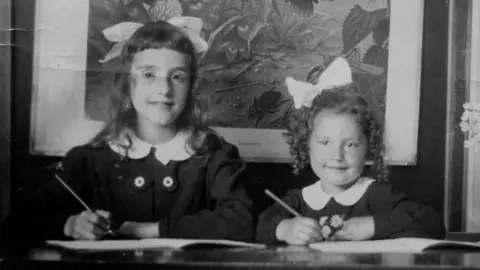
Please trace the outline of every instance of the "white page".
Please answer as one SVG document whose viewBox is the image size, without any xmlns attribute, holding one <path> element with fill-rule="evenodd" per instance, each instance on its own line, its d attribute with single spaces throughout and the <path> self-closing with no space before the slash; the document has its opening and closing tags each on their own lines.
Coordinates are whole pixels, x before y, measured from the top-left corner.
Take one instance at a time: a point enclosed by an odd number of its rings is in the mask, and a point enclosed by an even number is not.
<svg viewBox="0 0 480 270">
<path fill-rule="evenodd" d="M 398 239 L 379 240 L 369 241 L 352 241 L 330 242 L 322 242 L 310 244 L 310 248 L 326 252 L 338 252 L 361 253 L 399 253 L 403 252 L 410 253 L 420 253 L 426 249 L 436 247 L 442 248 L 461 247 L 471 247 L 480 249 L 480 245 L 475 243 L 429 239 L 417 238 L 400 238 Z"/>
<path fill-rule="evenodd" d="M 69 241 L 59 241 L 51 240 L 47 241 L 48 244 L 58 246 L 69 249 L 78 250 L 122 250 L 137 249 L 160 248 L 181 248 L 188 245 L 195 244 L 207 244 L 226 245 L 234 247 L 264 247 L 264 245 L 224 240 L 209 240 L 205 239 L 201 240 L 189 239 L 178 239 L 157 238 L 153 239 L 131 240 L 112 240 L 90 241 L 83 240 Z"/>
<path fill-rule="evenodd" d="M 387 240 L 377 240 L 375 241 L 350 241 L 328 242 L 322 242 L 310 244 L 310 248 L 326 252 L 353 253 L 371 253 L 402 252 L 407 252 L 412 253 L 418 252 L 423 250 L 421 249 L 416 249 L 402 244 L 397 241 Z"/>
</svg>

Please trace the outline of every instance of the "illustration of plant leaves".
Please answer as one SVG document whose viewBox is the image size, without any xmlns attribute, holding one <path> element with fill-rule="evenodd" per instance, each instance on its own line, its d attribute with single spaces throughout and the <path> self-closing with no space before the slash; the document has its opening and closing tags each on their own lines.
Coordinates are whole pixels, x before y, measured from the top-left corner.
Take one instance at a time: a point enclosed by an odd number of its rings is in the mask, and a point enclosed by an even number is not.
<svg viewBox="0 0 480 270">
<path fill-rule="evenodd" d="M 386 8 L 380 9 L 370 12 L 366 11 L 361 7 L 359 5 L 355 5 L 350 11 L 344 21 L 342 30 L 343 50 L 342 54 L 346 53 L 357 46 L 364 38 L 368 36 L 377 25 L 380 21 L 386 18 L 387 10 Z"/>
<path fill-rule="evenodd" d="M 235 46 L 235 43 L 232 41 L 227 41 L 221 44 L 217 47 L 217 52 L 221 52 L 219 53 L 225 52 L 230 48 Z"/>
<path fill-rule="evenodd" d="M 299 39 L 300 38 L 304 38 L 302 37 L 306 36 L 310 34 L 313 34 L 313 31 L 311 29 L 307 29 L 303 31 L 298 34 Z"/>
<path fill-rule="evenodd" d="M 277 0 L 273 0 L 272 5 L 274 11 L 278 17 L 281 17 L 282 15 L 278 5 Z M 282 1 L 284 0 L 279 0 Z"/>
<path fill-rule="evenodd" d="M 260 19 L 261 22 L 266 23 L 268 22 L 268 17 L 271 11 L 272 1 L 273 0 L 265 0 L 264 3 L 263 10 L 263 14 L 261 18 Z"/>
<path fill-rule="evenodd" d="M 227 28 L 226 26 L 223 32 L 224 37 L 225 36 L 229 34 L 234 28 L 235 30 L 235 25 L 230 24 L 229 26 L 228 24 Z"/>
<path fill-rule="evenodd" d="M 251 52 L 251 43 L 264 27 L 265 27 L 269 24 L 263 23 L 261 24 L 257 22 L 253 30 L 251 31 L 247 41 L 248 51 L 249 55 Z"/>
<path fill-rule="evenodd" d="M 317 74 L 315 77 L 314 74 L 317 73 L 319 73 L 325 69 L 324 63 L 321 64 L 317 65 L 316 65 L 311 68 L 307 73 L 305 80 L 310 83 L 315 84 L 318 82 L 318 78 L 319 74 Z M 324 57 L 323 59 L 325 60 L 326 58 Z"/>
<path fill-rule="evenodd" d="M 133 21 L 141 23 L 145 23 L 149 21 L 150 21 L 148 10 L 149 5 L 144 4 L 147 2 L 137 1 L 131 1 L 133 2 L 118 5 L 117 7 L 117 11 L 115 15 L 116 19 L 116 23 L 119 19 L 121 22 L 121 16 L 123 15 L 127 15 L 132 18 L 130 19 Z"/>
<path fill-rule="evenodd" d="M 90 3 L 91 7 L 94 7 L 113 15 L 119 8 L 128 4 L 132 1 L 131 0 L 127 1 L 109 0 L 90 0 Z M 95 17 L 98 18 L 100 17 Z"/>
<path fill-rule="evenodd" d="M 366 51 L 363 57 L 363 62 L 369 64 L 375 65 L 380 67 L 387 68 L 388 64 L 388 49 L 385 49 L 378 45 L 373 44 L 370 48 L 369 47 Z"/>
<path fill-rule="evenodd" d="M 224 13 L 229 12 L 234 12 L 239 15 L 241 11 L 239 8 L 235 7 L 229 7 L 225 8 L 222 12 Z"/>
<path fill-rule="evenodd" d="M 254 16 L 256 15 L 248 14 L 250 15 L 236 16 L 232 17 L 212 32 L 208 39 L 208 48 L 199 58 L 197 62 L 197 63 L 201 63 L 202 59 L 203 60 L 210 50 L 211 46 L 214 42 L 216 38 L 222 31 L 225 28 L 230 24 L 237 21 L 250 17 Z"/>
<path fill-rule="evenodd" d="M 225 51 L 225 55 L 228 61 L 231 62 L 235 60 L 237 58 L 238 54 L 238 50 L 235 48 L 230 48 Z"/>
<path fill-rule="evenodd" d="M 291 33 L 295 33 L 302 25 L 302 23 L 300 22 L 291 22 L 289 23 L 287 22 L 285 30 L 285 35 L 289 35 Z"/>
<path fill-rule="evenodd" d="M 236 27 L 239 37 L 246 41 L 248 41 L 249 37 L 251 33 L 254 29 L 257 22 L 251 23 L 251 22 L 247 20 L 243 20 L 239 22 L 238 22 Z"/>
<path fill-rule="evenodd" d="M 94 47 L 100 54 L 105 55 L 108 51 L 108 49 L 99 41 L 92 39 L 88 39 L 88 43 Z"/>
<path fill-rule="evenodd" d="M 275 23 L 275 25 L 281 28 L 281 32 L 285 32 L 284 28 L 285 29 L 292 19 L 294 20 L 294 18 L 293 9 L 289 3 L 287 3 L 283 0 L 273 0 L 272 2 L 272 6 L 274 10 L 276 16 L 272 16 L 274 17 L 278 17 L 280 19 L 278 23 Z"/>
<path fill-rule="evenodd" d="M 370 64 L 364 63 L 357 61 L 350 61 L 351 66 L 355 69 L 355 72 L 373 75 L 377 75 L 375 76 L 382 75 L 385 71 L 385 69 L 379 66 L 372 65 Z"/>
<path fill-rule="evenodd" d="M 384 121 L 384 117 L 380 117 L 384 115 L 384 109 L 383 111 L 384 106 L 384 102 L 386 86 L 386 75 L 382 75 L 381 77 L 373 81 L 373 84 L 368 87 L 369 91 L 366 94 L 368 100 L 370 105 L 375 113 L 379 116 L 381 121 Z"/>
<path fill-rule="evenodd" d="M 208 46 L 211 47 L 217 36 L 220 32 L 230 24 L 237 21 L 250 17 L 254 17 L 257 16 L 253 14 L 248 14 L 250 15 L 235 16 L 231 18 L 220 26 L 214 31 L 212 33 L 209 37 L 208 40 Z"/>
</svg>

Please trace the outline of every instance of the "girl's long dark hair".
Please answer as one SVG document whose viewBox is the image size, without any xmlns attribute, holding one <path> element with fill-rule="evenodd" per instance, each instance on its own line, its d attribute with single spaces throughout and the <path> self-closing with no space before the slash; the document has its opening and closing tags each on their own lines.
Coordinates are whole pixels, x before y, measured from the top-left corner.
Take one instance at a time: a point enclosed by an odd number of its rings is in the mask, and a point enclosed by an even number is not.
<svg viewBox="0 0 480 270">
<path fill-rule="evenodd" d="M 119 56 L 113 59 L 109 64 L 107 70 L 112 78 L 109 86 L 110 98 L 108 121 L 102 130 L 90 141 L 93 146 L 104 145 L 109 142 L 119 140 L 126 129 L 135 127 L 136 113 L 131 101 L 130 92 L 130 72 L 132 60 L 136 53 L 149 49 L 170 49 L 188 56 L 190 60 L 189 62 L 190 90 L 187 97 L 187 101 L 184 109 L 176 120 L 177 128 L 180 130 L 191 132 L 192 135 L 188 142 L 190 148 L 194 150 L 197 155 L 206 154 L 211 146 L 206 143 L 206 135 L 212 132 L 207 127 L 207 119 L 203 104 L 197 98 L 195 90 L 195 86 L 197 75 L 197 69 L 195 52 L 193 44 L 187 36 L 178 28 L 165 21 L 148 22 L 137 30 L 125 44 Z"/>
</svg>

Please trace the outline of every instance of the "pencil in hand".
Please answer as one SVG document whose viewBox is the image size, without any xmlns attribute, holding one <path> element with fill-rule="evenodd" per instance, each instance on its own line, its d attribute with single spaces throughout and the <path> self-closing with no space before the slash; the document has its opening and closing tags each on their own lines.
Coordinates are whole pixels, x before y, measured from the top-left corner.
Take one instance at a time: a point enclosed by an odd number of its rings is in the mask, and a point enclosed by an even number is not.
<svg viewBox="0 0 480 270">
<path fill-rule="evenodd" d="M 292 208 L 284 202 L 270 191 L 267 189 L 266 188 L 265 193 L 269 196 L 280 205 L 283 207 L 292 214 L 297 217 L 302 217 L 299 213 Z"/>
<path fill-rule="evenodd" d="M 77 194 L 69 187 L 67 183 L 62 180 L 58 175 L 59 174 L 55 174 L 55 178 L 64 186 L 66 190 L 70 192 L 76 199 L 79 203 L 81 203 L 86 210 L 91 212 L 94 213 L 95 213 Z M 115 236 L 115 234 L 111 229 L 108 229 L 106 233 L 112 236 Z"/>
</svg>

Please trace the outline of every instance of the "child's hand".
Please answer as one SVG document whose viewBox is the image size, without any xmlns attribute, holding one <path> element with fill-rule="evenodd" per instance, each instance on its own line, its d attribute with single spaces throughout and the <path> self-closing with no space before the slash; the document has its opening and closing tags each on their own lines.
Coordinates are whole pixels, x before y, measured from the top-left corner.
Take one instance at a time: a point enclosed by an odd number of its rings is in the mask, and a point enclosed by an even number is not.
<svg viewBox="0 0 480 270">
<path fill-rule="evenodd" d="M 64 234 L 75 239 L 80 240 L 97 240 L 103 238 L 108 232 L 110 225 L 110 212 L 105 211 L 101 210 L 96 210 L 96 212 L 84 211 L 77 215 L 70 216 L 67 220 L 64 226 Z"/>
<path fill-rule="evenodd" d="M 159 223 L 155 222 L 149 223 L 151 222 L 135 222 L 125 221 L 115 232 L 115 233 L 123 236 L 129 238 L 139 239 L 148 238 L 156 238 L 160 237 L 159 232 Z"/>
<path fill-rule="evenodd" d="M 354 217 L 346 221 L 344 225 L 340 230 L 336 232 L 335 236 L 335 240 L 351 240 L 355 241 L 366 240 L 371 239 L 374 235 L 374 221 L 372 216 L 366 216 L 364 217 Z"/>
<path fill-rule="evenodd" d="M 288 244 L 295 245 L 303 245 L 307 244 L 311 242 L 321 241 L 322 239 L 319 224 L 317 221 L 310 218 L 297 217 L 290 219 L 283 220 L 279 223 L 276 229 L 276 235 L 278 240 L 287 242 Z"/>
</svg>

